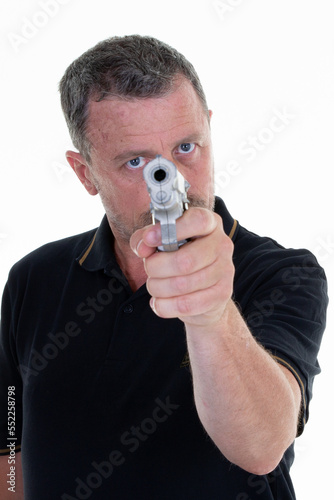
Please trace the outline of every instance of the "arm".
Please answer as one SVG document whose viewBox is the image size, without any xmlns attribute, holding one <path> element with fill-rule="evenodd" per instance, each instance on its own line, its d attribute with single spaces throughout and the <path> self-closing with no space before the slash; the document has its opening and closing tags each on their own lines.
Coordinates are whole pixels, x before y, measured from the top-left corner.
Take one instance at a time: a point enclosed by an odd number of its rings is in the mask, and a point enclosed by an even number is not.
<svg viewBox="0 0 334 500">
<path fill-rule="evenodd" d="M 260 475 L 268 473 L 276 467 L 285 451 L 296 437 L 298 418 L 301 401 L 301 393 L 297 382 L 292 374 L 285 368 L 277 363 L 253 338 L 234 304 L 230 301 L 227 305 L 220 325 L 208 334 L 201 328 L 186 327 L 188 346 L 192 369 L 196 407 L 201 420 L 209 435 L 227 458 L 249 472 Z"/>
<path fill-rule="evenodd" d="M 276 467 L 286 449 L 293 441 L 296 435 L 301 396 L 298 385 L 293 376 L 276 362 L 255 340 L 231 299 L 233 287 L 234 269 L 232 260 L 233 244 L 223 231 L 221 218 L 205 209 L 191 208 L 177 221 L 178 239 L 194 239 L 175 253 L 155 253 L 155 248 L 159 243 L 159 225 L 135 232 L 131 240 L 131 246 L 144 261 L 145 269 L 148 275 L 147 288 L 152 296 L 151 305 L 156 314 L 164 318 L 179 317 L 185 325 L 193 377 L 195 401 L 199 416 L 206 430 L 223 454 L 233 463 L 252 473 L 264 475 Z"/>
<path fill-rule="evenodd" d="M 23 485 L 22 465 L 21 460 L 21 453 L 16 453 L 15 460 L 15 492 L 10 491 L 7 489 L 11 486 L 7 483 L 8 477 L 7 475 L 10 471 L 10 466 L 8 463 L 8 455 L 0 456 L 0 496 L 1 500 L 24 500 Z"/>
</svg>

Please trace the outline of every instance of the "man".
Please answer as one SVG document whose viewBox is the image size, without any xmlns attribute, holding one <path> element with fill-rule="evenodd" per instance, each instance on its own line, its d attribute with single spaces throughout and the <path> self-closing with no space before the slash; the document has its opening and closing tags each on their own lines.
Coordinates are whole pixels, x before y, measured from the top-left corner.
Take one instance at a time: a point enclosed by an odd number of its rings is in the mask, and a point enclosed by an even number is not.
<svg viewBox="0 0 334 500">
<path fill-rule="evenodd" d="M 307 250 L 286 250 L 271 239 L 253 235 L 232 218 L 221 199 L 214 197 L 213 157 L 210 136 L 210 114 L 200 82 L 191 64 L 174 49 L 150 37 L 131 36 L 106 40 L 84 54 L 69 67 L 60 84 L 62 104 L 73 142 L 79 152 L 67 151 L 67 160 L 90 195 L 100 195 L 106 214 L 99 229 L 45 246 L 21 260 L 11 271 L 3 297 L 1 346 L 2 394 L 7 403 L 7 389 L 15 387 L 16 421 L 16 472 L 19 483 L 21 453 L 25 499 L 211 499 L 295 499 L 289 475 L 295 437 L 301 433 L 307 419 L 313 379 L 319 371 L 317 356 L 324 327 L 327 302 L 325 274 Z M 190 184 L 190 209 L 176 222 L 178 240 L 190 239 L 176 252 L 155 252 L 161 241 L 160 224 L 152 225 L 147 191 L 142 168 L 158 154 L 173 162 Z M 7 415 L 2 415 L 2 477 L 8 470 Z M 1 498 L 6 498 L 8 485 L 2 484 Z"/>
</svg>

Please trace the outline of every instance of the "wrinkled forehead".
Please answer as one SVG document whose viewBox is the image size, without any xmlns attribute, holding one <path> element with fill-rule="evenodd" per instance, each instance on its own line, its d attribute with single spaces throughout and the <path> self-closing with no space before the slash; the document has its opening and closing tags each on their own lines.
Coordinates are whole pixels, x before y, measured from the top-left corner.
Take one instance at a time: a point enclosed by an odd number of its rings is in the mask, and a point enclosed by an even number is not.
<svg viewBox="0 0 334 500">
<path fill-rule="evenodd" d="M 184 79 L 174 89 L 171 93 L 162 97 L 158 97 L 123 99 L 116 97 L 108 97 L 98 102 L 92 100 L 89 104 L 89 113 L 87 123 L 87 138 L 96 149 L 104 141 L 117 140 L 119 144 L 130 139 L 143 138 L 151 135 L 172 136 L 174 132 L 182 135 L 197 132 L 208 124 L 207 115 L 199 98 L 191 83 Z"/>
</svg>

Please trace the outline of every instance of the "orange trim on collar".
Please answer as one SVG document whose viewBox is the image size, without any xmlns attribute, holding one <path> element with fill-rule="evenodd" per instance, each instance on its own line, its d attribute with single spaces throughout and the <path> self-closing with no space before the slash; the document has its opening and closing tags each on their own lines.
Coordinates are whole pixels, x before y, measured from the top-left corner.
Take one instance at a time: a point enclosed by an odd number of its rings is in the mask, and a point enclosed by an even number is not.
<svg viewBox="0 0 334 500">
<path fill-rule="evenodd" d="M 231 230 L 228 236 L 229 236 L 230 239 L 232 239 L 236 230 L 238 222 L 237 224 L 237 220 L 234 220 L 234 222 Z"/>
<path fill-rule="evenodd" d="M 97 230 L 89 246 L 84 254 L 79 261 L 79 263 L 82 267 L 82 265 L 86 259 L 90 252 L 92 248 L 96 238 L 97 232 Z"/>
</svg>

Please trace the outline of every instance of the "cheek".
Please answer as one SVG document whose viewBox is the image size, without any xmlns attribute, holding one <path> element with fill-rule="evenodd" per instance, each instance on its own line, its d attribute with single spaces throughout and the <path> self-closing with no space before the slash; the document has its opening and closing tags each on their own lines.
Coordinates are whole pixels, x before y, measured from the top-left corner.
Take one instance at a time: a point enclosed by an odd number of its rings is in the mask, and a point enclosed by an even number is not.
<svg viewBox="0 0 334 500">
<path fill-rule="evenodd" d="M 134 213 L 149 210 L 150 200 L 145 181 L 141 177 L 137 181 L 133 180 L 119 178 L 111 179 L 104 179 L 102 182 L 100 194 L 102 201 L 117 213 L 121 212 L 131 214 L 129 213 Z"/>
<path fill-rule="evenodd" d="M 191 175 L 189 181 L 193 190 L 199 192 L 204 192 L 212 189 L 214 177 L 213 172 L 213 168 L 208 163 L 206 164 L 203 162 L 195 171 L 191 172 Z"/>
</svg>

